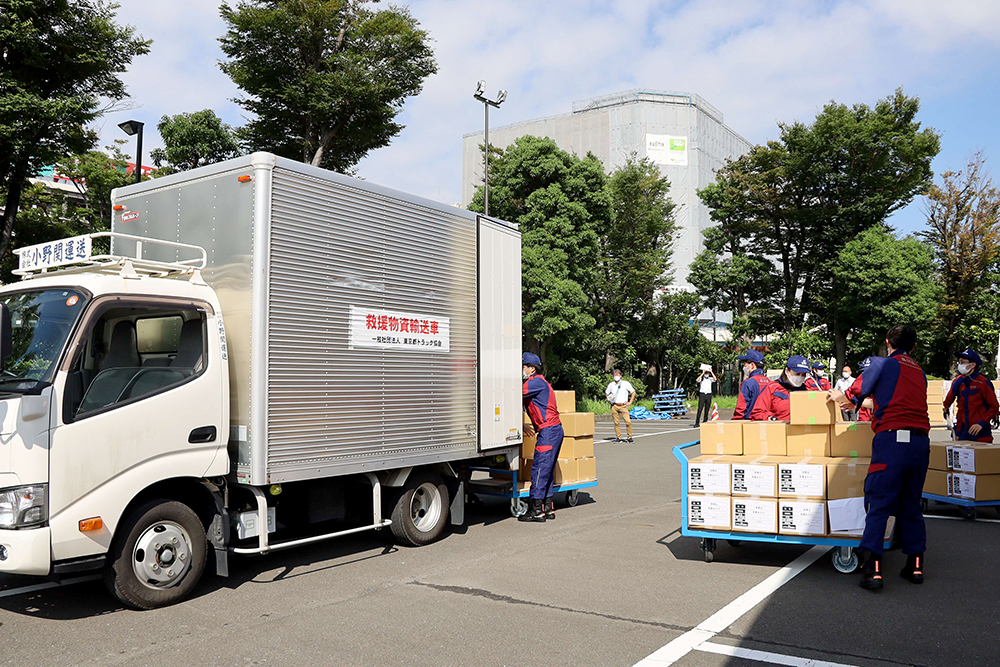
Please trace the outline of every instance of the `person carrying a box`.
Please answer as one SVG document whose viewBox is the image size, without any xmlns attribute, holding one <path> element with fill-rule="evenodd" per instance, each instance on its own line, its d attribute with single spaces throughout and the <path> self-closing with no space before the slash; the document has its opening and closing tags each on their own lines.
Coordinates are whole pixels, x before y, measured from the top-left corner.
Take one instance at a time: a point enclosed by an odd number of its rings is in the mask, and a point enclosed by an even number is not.
<svg viewBox="0 0 1000 667">
<path fill-rule="evenodd" d="M 746 354 L 738 356 L 738 360 L 743 362 L 743 368 L 746 378 L 741 385 L 733 420 L 750 420 L 756 402 L 762 391 L 771 381 L 763 371 L 764 355 L 757 350 L 749 349 Z"/>
<path fill-rule="evenodd" d="M 536 354 L 523 353 L 522 361 L 523 383 L 523 404 L 536 433 L 536 442 L 531 472 L 531 485 L 529 493 L 529 510 L 523 515 L 518 517 L 519 521 L 544 522 L 555 517 L 552 487 L 555 467 L 564 434 L 552 387 L 541 374 L 542 363 Z"/>
<path fill-rule="evenodd" d="M 635 402 L 636 392 L 634 388 L 627 380 L 623 380 L 621 370 L 616 368 L 613 372 L 613 381 L 606 387 L 606 398 L 612 406 L 612 412 L 616 435 L 615 442 L 634 442 L 629 407 Z M 624 418 L 627 434 L 627 440 L 621 440 L 620 422 Z"/>
<path fill-rule="evenodd" d="M 992 444 L 991 421 L 997 417 L 1000 409 L 992 383 L 984 376 L 979 373 L 982 363 L 980 356 L 973 350 L 967 349 L 957 353 L 959 376 L 954 379 L 943 403 L 945 421 L 953 402 L 957 401 L 955 434 L 956 440 L 968 440 Z"/>
<path fill-rule="evenodd" d="M 865 527 L 858 552 L 866 557 L 860 586 L 876 592 L 883 588 L 881 563 L 886 525 L 890 514 L 895 514 L 906 562 L 899 575 L 915 584 L 923 583 L 924 553 L 926 549 L 926 529 L 921 509 L 921 497 L 929 461 L 929 420 L 925 398 L 927 381 L 923 370 L 910 355 L 917 342 L 916 330 L 908 325 L 896 325 L 887 332 L 886 343 L 889 357 L 872 357 L 870 365 L 860 376 L 859 399 L 872 397 L 874 402 L 872 456 L 864 487 L 866 511 Z M 848 400 L 843 392 L 834 389 L 829 392 L 830 399 L 842 404 Z"/>
<path fill-rule="evenodd" d="M 871 397 L 861 399 L 860 394 L 862 381 L 861 377 L 865 371 L 870 367 L 872 359 L 877 357 L 868 357 L 859 363 L 859 375 L 848 388 L 844 389 L 838 386 L 837 389 L 843 392 L 857 410 L 857 421 L 862 422 L 871 422 L 874 403 Z"/>
<path fill-rule="evenodd" d="M 778 379 L 766 385 L 758 398 L 749 419 L 756 421 L 764 421 L 769 420 L 786 421 L 790 419 L 790 392 L 799 391 L 807 391 L 806 384 L 809 369 L 808 362 L 804 356 L 794 355 L 787 360 L 786 365 Z"/>
<path fill-rule="evenodd" d="M 812 362 L 811 368 L 811 372 L 806 380 L 805 387 L 810 391 L 828 391 L 833 387 L 825 375 L 826 365 L 820 361 Z"/>
</svg>

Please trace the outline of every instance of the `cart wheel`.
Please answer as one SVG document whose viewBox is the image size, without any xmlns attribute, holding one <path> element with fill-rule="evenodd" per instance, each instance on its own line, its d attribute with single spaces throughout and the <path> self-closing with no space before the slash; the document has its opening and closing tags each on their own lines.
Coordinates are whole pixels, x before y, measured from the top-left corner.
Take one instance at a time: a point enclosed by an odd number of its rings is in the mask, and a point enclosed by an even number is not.
<svg viewBox="0 0 1000 667">
<path fill-rule="evenodd" d="M 716 540 L 713 538 L 702 538 L 700 547 L 704 553 L 704 558 L 706 563 L 711 563 L 714 559 L 714 551 L 716 547 Z"/>
<path fill-rule="evenodd" d="M 962 518 L 968 521 L 972 521 L 976 519 L 977 515 L 976 509 L 972 507 L 966 507 L 962 506 L 964 507 L 960 507 L 960 511 Z"/>
<path fill-rule="evenodd" d="M 706 563 L 710 563 L 713 562 L 714 558 L 714 553 L 713 551 L 705 550 L 704 553 L 704 559 Z"/>
<path fill-rule="evenodd" d="M 574 507 L 578 505 L 579 499 L 579 494 L 578 490 L 571 490 L 566 493 L 566 504 L 570 507 Z"/>
<path fill-rule="evenodd" d="M 858 569 L 859 563 L 859 558 L 857 552 L 851 547 L 838 547 L 833 549 L 831 556 L 832 563 L 835 569 L 842 573 L 849 574 L 854 572 Z"/>
<path fill-rule="evenodd" d="M 929 500 L 925 498 L 924 497 L 921 501 L 921 509 L 922 513 L 927 513 L 927 512 L 929 508 Z"/>
<path fill-rule="evenodd" d="M 526 514 L 528 507 L 527 503 L 521 498 L 513 498 L 511 501 L 511 515 L 516 518 Z"/>
<path fill-rule="evenodd" d="M 734 547 L 738 547 L 742 544 L 742 540 L 727 540 L 727 542 L 730 546 Z"/>
</svg>

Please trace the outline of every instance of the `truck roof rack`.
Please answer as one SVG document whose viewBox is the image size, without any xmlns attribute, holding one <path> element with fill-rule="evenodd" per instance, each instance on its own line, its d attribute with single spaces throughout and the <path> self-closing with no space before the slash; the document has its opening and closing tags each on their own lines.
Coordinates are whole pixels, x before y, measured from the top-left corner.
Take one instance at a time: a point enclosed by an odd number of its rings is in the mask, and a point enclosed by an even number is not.
<svg viewBox="0 0 1000 667">
<path fill-rule="evenodd" d="M 173 275 L 194 274 L 207 265 L 207 251 L 201 246 L 114 232 L 98 232 L 13 250 L 19 258 L 19 268 L 11 272 L 24 280 L 45 275 L 86 272 L 116 273 L 126 278 L 138 278 L 143 276 L 162 277 Z M 144 243 L 191 251 L 197 257 L 171 262 L 163 262 L 142 257 Z M 93 240 L 102 238 L 117 239 L 135 242 L 135 255 L 131 256 L 106 253 L 93 255 Z"/>
</svg>

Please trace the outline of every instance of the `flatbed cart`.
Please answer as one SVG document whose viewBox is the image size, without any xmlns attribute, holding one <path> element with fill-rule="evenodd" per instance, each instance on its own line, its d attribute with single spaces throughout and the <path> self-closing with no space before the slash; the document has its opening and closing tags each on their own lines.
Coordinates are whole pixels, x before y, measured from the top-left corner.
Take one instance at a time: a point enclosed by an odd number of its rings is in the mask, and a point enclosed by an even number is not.
<svg viewBox="0 0 1000 667">
<path fill-rule="evenodd" d="M 510 508 L 512 516 L 517 517 L 524 515 L 528 509 L 527 501 L 523 500 L 529 496 L 529 489 L 518 490 L 518 470 L 512 470 L 488 468 L 484 467 L 471 467 L 469 472 L 483 472 L 510 475 L 511 479 L 497 478 L 492 477 L 488 479 L 471 480 L 468 485 L 469 490 L 479 495 L 510 498 Z M 560 494 L 560 504 L 571 507 L 577 506 L 579 499 L 579 490 L 598 486 L 597 480 L 588 480 L 557 485 L 553 485 L 553 495 Z"/>
<path fill-rule="evenodd" d="M 705 562 L 713 562 L 718 540 L 725 540 L 732 546 L 738 546 L 742 542 L 758 542 L 813 546 L 817 545 L 835 547 L 831 554 L 831 561 L 836 570 L 843 573 L 853 573 L 859 568 L 860 562 L 856 550 L 860 543 L 860 538 L 848 537 L 839 538 L 802 536 L 796 535 L 764 534 L 689 528 L 687 524 L 688 514 L 688 492 L 686 482 L 688 471 L 688 458 L 683 450 L 700 444 L 699 440 L 673 447 L 673 453 L 682 464 L 682 507 L 681 536 L 701 538 L 700 548 L 703 549 Z M 890 549 L 891 539 L 884 543 L 885 548 Z"/>
<path fill-rule="evenodd" d="M 984 507 L 994 507 L 1000 516 L 1000 500 L 990 500 L 978 501 L 957 497 L 938 495 L 924 492 L 922 495 L 923 512 L 928 510 L 930 501 L 957 506 L 963 519 L 971 521 L 977 519 L 977 508 Z"/>
</svg>

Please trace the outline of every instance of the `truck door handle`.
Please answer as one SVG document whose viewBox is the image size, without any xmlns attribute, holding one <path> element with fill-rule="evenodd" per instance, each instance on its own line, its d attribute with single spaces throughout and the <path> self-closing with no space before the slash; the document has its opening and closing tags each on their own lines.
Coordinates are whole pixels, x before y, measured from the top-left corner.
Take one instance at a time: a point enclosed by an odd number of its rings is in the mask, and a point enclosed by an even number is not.
<svg viewBox="0 0 1000 667">
<path fill-rule="evenodd" d="M 216 426 L 212 425 L 193 429 L 189 436 L 189 443 L 204 443 L 216 441 L 217 431 Z"/>
</svg>

